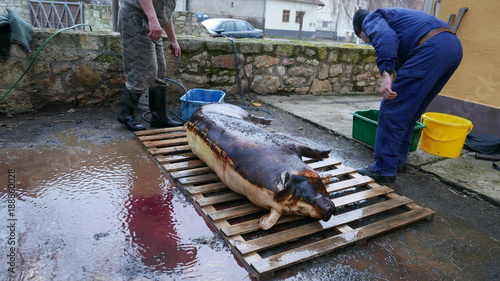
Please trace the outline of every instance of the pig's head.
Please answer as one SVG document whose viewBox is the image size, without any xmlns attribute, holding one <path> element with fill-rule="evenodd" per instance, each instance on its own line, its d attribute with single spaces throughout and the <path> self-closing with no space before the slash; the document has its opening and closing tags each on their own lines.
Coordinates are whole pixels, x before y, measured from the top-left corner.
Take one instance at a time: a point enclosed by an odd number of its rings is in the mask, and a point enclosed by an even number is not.
<svg viewBox="0 0 500 281">
<path fill-rule="evenodd" d="M 326 221 L 328 221 L 335 213 L 336 209 L 334 204 L 328 196 L 325 186 L 318 174 L 314 170 L 301 172 L 300 174 L 294 174 L 287 172 L 283 172 L 278 187 L 279 192 L 275 196 L 275 200 L 283 209 L 283 213 L 289 213 L 308 216 Z"/>
</svg>

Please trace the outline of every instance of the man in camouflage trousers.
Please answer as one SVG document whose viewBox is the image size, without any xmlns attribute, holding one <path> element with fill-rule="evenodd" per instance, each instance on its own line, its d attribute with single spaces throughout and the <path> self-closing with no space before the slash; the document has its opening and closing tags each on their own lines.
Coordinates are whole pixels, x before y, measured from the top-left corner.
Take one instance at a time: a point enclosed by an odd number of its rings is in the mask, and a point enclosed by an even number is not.
<svg viewBox="0 0 500 281">
<path fill-rule="evenodd" d="M 176 5 L 176 0 L 122 0 L 119 12 L 119 21 L 122 43 L 123 62 L 126 79 L 126 88 L 121 100 L 121 110 L 116 120 L 125 125 L 131 132 L 146 129 L 135 117 L 135 110 L 141 95 L 147 88 L 149 92 L 149 105 L 152 117 L 150 123 L 151 127 L 171 127 L 183 125 L 182 123 L 171 120 L 166 114 L 166 103 L 167 85 L 164 79 L 166 75 L 166 65 L 162 39 L 162 31 L 165 30 L 169 40 L 171 52 L 176 57 L 180 56 L 181 50 L 176 38 L 172 21 L 172 15 Z"/>
</svg>

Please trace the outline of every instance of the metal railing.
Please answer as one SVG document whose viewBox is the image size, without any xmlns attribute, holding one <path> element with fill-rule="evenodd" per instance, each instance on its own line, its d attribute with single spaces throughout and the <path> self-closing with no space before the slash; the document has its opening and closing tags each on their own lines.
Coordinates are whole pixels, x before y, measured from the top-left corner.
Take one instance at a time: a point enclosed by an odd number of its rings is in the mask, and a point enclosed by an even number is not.
<svg viewBox="0 0 500 281">
<path fill-rule="evenodd" d="M 84 16 L 84 5 L 81 3 L 59 2 L 30 0 L 29 4 L 31 23 L 34 27 L 56 29 L 60 29 L 70 27 L 79 24 L 85 23 Z M 86 27 L 82 26 L 78 29 L 83 29 Z"/>
</svg>

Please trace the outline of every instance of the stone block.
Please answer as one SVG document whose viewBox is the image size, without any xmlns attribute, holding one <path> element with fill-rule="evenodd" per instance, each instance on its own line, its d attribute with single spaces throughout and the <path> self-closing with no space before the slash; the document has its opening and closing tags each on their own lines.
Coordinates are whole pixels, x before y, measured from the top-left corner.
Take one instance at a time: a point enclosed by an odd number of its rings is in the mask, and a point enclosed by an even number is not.
<svg viewBox="0 0 500 281">
<path fill-rule="evenodd" d="M 249 89 L 258 94 L 264 94 L 262 95 L 276 93 L 278 90 L 280 86 L 280 78 L 276 76 L 256 76 L 252 82 L 250 87 L 251 88 Z"/>
</svg>

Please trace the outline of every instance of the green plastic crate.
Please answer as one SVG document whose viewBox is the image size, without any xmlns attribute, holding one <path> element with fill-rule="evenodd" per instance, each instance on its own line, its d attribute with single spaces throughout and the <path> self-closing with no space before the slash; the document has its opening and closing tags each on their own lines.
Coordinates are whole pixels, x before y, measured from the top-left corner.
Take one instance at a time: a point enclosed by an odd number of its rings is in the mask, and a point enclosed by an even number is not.
<svg viewBox="0 0 500 281">
<path fill-rule="evenodd" d="M 376 133 L 378 124 L 378 120 L 379 110 L 375 109 L 369 109 L 371 110 L 356 111 L 352 112 L 353 118 L 352 137 L 363 142 L 372 146 L 375 146 L 376 138 Z M 410 152 L 415 151 L 418 146 L 422 131 L 426 126 L 420 122 L 417 122 L 412 135 L 410 148 L 409 149 Z"/>
</svg>

